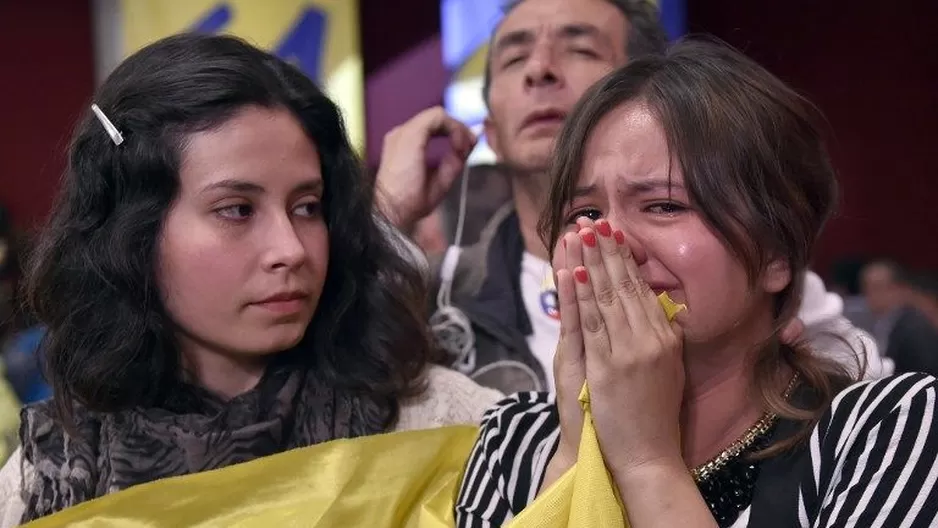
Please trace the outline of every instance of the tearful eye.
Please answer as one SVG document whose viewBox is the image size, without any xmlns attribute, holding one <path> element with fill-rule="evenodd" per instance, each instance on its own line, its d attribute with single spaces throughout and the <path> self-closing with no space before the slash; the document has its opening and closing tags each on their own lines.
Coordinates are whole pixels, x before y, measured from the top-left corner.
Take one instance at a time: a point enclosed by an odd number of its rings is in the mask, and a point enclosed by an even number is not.
<svg viewBox="0 0 938 528">
<path fill-rule="evenodd" d="M 589 218 L 591 221 L 595 221 L 601 218 L 602 214 L 599 210 L 595 209 L 582 209 L 571 214 L 566 222 L 569 224 L 576 224 L 576 220 L 581 217 Z"/>
<path fill-rule="evenodd" d="M 220 208 L 216 210 L 216 213 L 223 218 L 234 220 L 242 220 L 251 216 L 253 212 L 253 208 L 247 204 L 237 204 Z"/>
<path fill-rule="evenodd" d="M 674 202 L 663 202 L 650 205 L 645 209 L 650 213 L 666 215 L 674 215 L 687 209 L 683 206 Z"/>
</svg>

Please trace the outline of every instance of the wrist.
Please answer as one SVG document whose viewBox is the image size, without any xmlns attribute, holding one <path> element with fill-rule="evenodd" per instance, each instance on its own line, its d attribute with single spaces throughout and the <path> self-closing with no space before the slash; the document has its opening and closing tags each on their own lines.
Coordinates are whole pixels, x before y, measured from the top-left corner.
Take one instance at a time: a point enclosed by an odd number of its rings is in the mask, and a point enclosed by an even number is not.
<svg viewBox="0 0 938 528">
<path fill-rule="evenodd" d="M 692 480 L 691 474 L 683 460 L 679 457 L 662 457 L 657 459 L 626 464 L 620 467 L 609 467 L 610 471 L 621 492 L 625 493 L 628 488 L 646 486 L 651 482 L 665 482 L 677 480 Z"/>
<path fill-rule="evenodd" d="M 375 199 L 375 204 L 379 212 L 397 229 L 409 237 L 413 234 L 415 223 L 407 215 L 401 214 L 402 207 L 399 206 L 397 200 L 387 192 L 378 192 Z"/>
<path fill-rule="evenodd" d="M 555 482 L 575 464 L 577 460 L 577 453 L 576 448 L 572 449 L 561 444 L 550 460 L 546 469 L 544 478 L 542 482 L 540 490 L 542 491 L 546 489 Z"/>
</svg>

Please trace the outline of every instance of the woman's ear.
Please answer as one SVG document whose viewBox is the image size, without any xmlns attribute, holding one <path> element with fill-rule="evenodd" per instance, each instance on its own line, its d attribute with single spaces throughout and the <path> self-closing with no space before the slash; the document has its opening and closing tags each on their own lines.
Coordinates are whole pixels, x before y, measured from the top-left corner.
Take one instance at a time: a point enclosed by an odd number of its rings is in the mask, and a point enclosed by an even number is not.
<svg viewBox="0 0 938 528">
<path fill-rule="evenodd" d="M 787 259 L 778 259 L 772 260 L 765 269 L 762 278 L 762 285 L 764 290 L 768 293 L 778 293 L 785 289 L 790 284 L 792 279 L 790 266 Z"/>
</svg>

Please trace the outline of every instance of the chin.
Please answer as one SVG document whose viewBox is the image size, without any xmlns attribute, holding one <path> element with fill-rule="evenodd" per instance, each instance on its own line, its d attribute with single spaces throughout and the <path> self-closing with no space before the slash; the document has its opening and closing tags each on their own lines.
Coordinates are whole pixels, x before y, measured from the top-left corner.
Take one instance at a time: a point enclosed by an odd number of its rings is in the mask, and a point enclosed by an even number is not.
<svg viewBox="0 0 938 528">
<path fill-rule="evenodd" d="M 545 172 L 549 169 L 554 141 L 546 138 L 542 140 L 533 140 L 521 147 L 514 158 L 512 165 L 525 172 Z"/>
<path fill-rule="evenodd" d="M 279 353 L 294 347 L 300 343 L 305 333 L 305 327 L 301 328 L 279 328 L 268 330 L 269 334 L 265 337 L 263 346 L 259 346 L 255 349 L 269 351 L 268 353 L 274 354 Z"/>
</svg>

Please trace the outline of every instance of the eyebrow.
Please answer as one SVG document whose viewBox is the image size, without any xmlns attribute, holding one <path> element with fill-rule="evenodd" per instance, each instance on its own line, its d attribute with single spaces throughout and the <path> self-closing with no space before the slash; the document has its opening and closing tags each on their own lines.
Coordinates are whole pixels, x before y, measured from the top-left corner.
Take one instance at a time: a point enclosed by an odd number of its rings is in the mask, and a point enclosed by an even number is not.
<svg viewBox="0 0 938 528">
<path fill-rule="evenodd" d="M 226 179 L 209 184 L 200 191 L 202 194 L 218 190 L 225 190 L 248 194 L 260 195 L 265 193 L 266 189 L 259 184 L 242 180 L 230 179 Z M 321 179 L 303 181 L 293 189 L 292 193 L 305 193 L 322 194 L 323 186 L 323 180 Z"/>
<path fill-rule="evenodd" d="M 584 186 L 579 186 L 574 189 L 571 198 L 575 200 L 575 199 L 589 196 L 593 194 L 596 190 L 596 184 Z"/>
<path fill-rule="evenodd" d="M 495 54 L 497 55 L 509 48 L 530 44 L 535 40 L 535 32 L 529 29 L 522 29 L 520 30 L 510 31 L 501 36 L 496 40 L 495 47 Z M 557 33 L 561 39 L 569 40 L 581 37 L 590 37 L 601 38 L 601 32 L 596 26 L 585 23 L 576 23 L 562 26 Z"/>
<path fill-rule="evenodd" d="M 635 181 L 629 181 L 624 178 L 620 177 L 617 182 L 616 187 L 617 192 L 621 194 L 634 195 L 648 194 L 654 192 L 662 190 L 675 191 L 673 190 L 684 191 L 684 186 L 679 182 L 677 182 L 672 179 L 652 178 Z"/>
<path fill-rule="evenodd" d="M 637 195 L 646 194 L 662 190 L 677 190 L 682 191 L 686 189 L 680 182 L 676 182 L 672 180 L 655 178 L 636 181 L 626 181 L 625 178 L 620 177 L 617 182 L 617 192 L 621 194 L 632 195 Z M 598 188 L 595 184 L 575 187 L 571 196 L 573 200 L 593 195 Z"/>
</svg>

